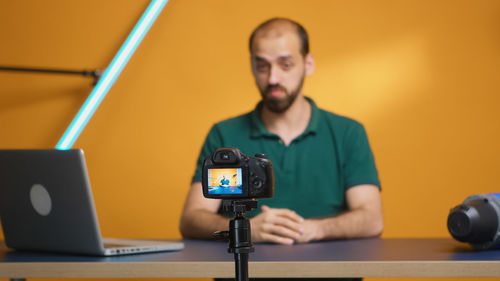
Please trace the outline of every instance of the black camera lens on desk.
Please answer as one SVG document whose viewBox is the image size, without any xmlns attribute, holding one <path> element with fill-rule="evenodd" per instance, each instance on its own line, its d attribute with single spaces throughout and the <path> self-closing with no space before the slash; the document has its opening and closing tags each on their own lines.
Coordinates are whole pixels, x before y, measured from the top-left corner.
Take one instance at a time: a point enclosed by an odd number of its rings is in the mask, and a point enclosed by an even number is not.
<svg viewBox="0 0 500 281">
<path fill-rule="evenodd" d="M 467 198 L 462 204 L 455 207 L 450 210 L 447 222 L 448 229 L 453 238 L 459 241 L 470 243 L 476 249 L 480 250 L 500 247 L 500 194 L 495 194 L 474 195 Z"/>
</svg>

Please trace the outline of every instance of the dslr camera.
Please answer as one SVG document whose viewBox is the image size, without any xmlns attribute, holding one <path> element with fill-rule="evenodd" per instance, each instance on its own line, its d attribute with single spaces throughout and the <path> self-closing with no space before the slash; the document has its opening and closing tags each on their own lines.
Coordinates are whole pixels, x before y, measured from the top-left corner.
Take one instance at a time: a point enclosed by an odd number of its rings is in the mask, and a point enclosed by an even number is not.
<svg viewBox="0 0 500 281">
<path fill-rule="evenodd" d="M 274 179 L 272 163 L 264 154 L 257 154 L 253 157 L 245 155 L 238 148 L 219 148 L 204 160 L 202 175 L 203 196 L 207 198 L 230 199 L 272 198 L 274 191 Z"/>
</svg>

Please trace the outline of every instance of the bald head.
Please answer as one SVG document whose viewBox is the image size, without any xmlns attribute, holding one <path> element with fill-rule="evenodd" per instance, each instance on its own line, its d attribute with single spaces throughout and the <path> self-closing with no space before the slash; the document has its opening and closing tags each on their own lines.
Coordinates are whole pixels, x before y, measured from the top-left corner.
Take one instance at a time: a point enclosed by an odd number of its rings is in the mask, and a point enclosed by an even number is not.
<svg viewBox="0 0 500 281">
<path fill-rule="evenodd" d="M 298 37 L 300 41 L 300 50 L 301 54 L 305 57 L 309 52 L 309 42 L 308 35 L 306 31 L 303 26 L 296 22 L 292 20 L 284 18 L 272 18 L 259 25 L 252 33 L 250 37 L 249 44 L 250 53 L 254 53 L 254 41 L 258 38 L 265 38 L 278 37 L 282 36 L 287 33 L 294 32 Z"/>
</svg>

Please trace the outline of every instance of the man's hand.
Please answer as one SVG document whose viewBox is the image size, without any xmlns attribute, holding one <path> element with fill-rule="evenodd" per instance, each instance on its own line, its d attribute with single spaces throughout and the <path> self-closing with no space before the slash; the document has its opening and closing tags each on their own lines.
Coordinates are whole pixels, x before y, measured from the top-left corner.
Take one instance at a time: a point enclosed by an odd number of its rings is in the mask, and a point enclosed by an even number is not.
<svg viewBox="0 0 500 281">
<path fill-rule="evenodd" d="M 305 243 L 316 240 L 321 240 L 322 235 L 321 220 L 311 219 L 306 219 L 302 224 L 303 231 L 301 236 L 294 241 L 297 243 Z"/>
<path fill-rule="evenodd" d="M 264 205 L 261 207 L 262 213 L 251 219 L 252 241 L 257 242 L 264 242 L 264 241 L 282 244 L 293 244 L 295 240 L 300 239 L 304 229 L 302 224 L 305 220 L 293 211 L 288 209 L 268 208 L 270 207 Z"/>
<path fill-rule="evenodd" d="M 296 243 L 303 243 L 315 240 L 355 238 L 370 237 L 379 236 L 383 229 L 383 223 L 382 206 L 380 196 L 380 192 L 377 186 L 371 185 L 360 185 L 349 188 L 346 193 L 346 199 L 348 211 L 333 217 L 313 219 L 306 219 L 303 224 L 303 232 L 300 238 L 296 239 Z"/>
<path fill-rule="evenodd" d="M 372 237 L 380 235 L 383 229 L 383 225 L 382 206 L 378 187 L 373 185 L 359 185 L 348 189 L 346 193 L 346 199 L 348 211 L 333 217 L 310 219 L 305 220 L 293 211 L 288 209 L 273 209 L 266 206 L 262 206 L 262 213 L 254 218 L 250 220 L 252 224 L 252 237 L 253 241 L 265 241 L 285 244 L 304 243 L 316 240 Z"/>
</svg>

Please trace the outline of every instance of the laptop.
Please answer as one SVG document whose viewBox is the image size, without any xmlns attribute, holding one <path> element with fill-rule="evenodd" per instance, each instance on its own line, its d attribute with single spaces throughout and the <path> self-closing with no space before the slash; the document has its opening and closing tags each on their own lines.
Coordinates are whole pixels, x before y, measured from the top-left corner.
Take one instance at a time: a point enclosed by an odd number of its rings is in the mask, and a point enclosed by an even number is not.
<svg viewBox="0 0 500 281">
<path fill-rule="evenodd" d="M 180 250 L 184 248 L 183 243 L 178 241 L 158 240 L 102 239 L 100 231 L 85 162 L 83 151 L 79 149 L 67 150 L 48 150 L 0 150 L 0 217 L 3 229 L 5 242 L 8 247 L 20 250 L 33 250 L 104 256 Z"/>
</svg>

